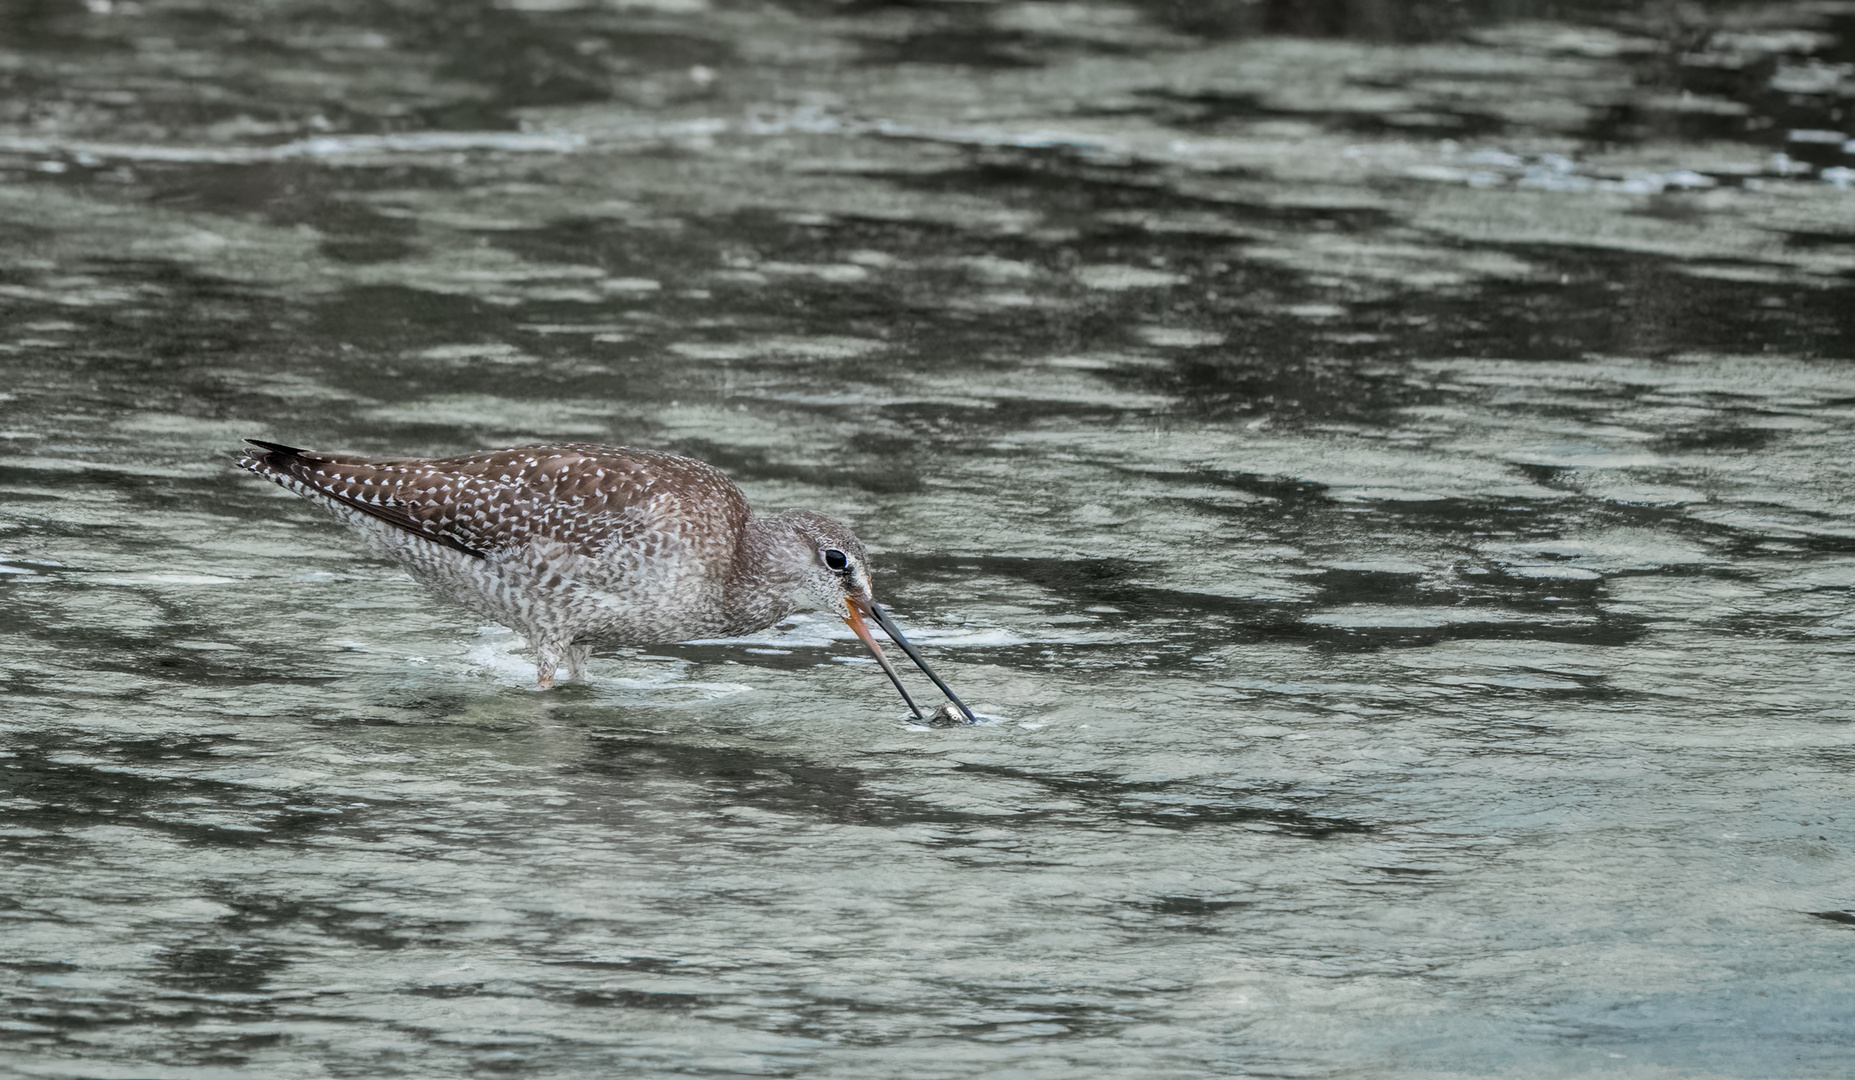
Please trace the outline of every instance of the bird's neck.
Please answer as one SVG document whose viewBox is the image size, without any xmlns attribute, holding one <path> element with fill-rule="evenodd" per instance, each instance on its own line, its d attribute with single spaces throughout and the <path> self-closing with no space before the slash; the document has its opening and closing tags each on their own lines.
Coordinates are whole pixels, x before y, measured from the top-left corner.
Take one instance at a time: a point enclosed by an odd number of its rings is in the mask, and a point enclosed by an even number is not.
<svg viewBox="0 0 1855 1080">
<path fill-rule="evenodd" d="M 721 613 L 724 626 L 717 636 L 733 636 L 752 633 L 772 625 L 792 614 L 798 606 L 793 597 L 796 581 L 788 576 L 787 567 L 803 564 L 803 554 L 795 561 L 791 553 L 795 545 L 802 549 L 803 540 L 789 525 L 778 518 L 756 518 L 746 521 L 730 574 L 723 587 Z"/>
</svg>

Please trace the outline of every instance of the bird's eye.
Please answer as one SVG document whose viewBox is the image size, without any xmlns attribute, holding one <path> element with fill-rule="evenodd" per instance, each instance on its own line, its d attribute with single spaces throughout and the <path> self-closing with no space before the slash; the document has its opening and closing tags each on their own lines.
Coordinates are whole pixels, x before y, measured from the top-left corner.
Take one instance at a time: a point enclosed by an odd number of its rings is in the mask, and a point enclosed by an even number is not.
<svg viewBox="0 0 1855 1080">
<path fill-rule="evenodd" d="M 835 572 L 840 572 L 848 568 L 849 562 L 848 558 L 844 552 L 834 548 L 821 551 L 821 557 L 827 568 Z"/>
</svg>

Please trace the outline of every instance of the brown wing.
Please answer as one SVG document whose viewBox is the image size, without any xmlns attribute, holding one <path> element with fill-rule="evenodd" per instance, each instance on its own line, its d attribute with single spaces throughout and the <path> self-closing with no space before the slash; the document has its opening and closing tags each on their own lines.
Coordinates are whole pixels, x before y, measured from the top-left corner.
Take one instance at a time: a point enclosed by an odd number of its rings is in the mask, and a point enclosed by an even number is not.
<svg viewBox="0 0 1855 1080">
<path fill-rule="evenodd" d="M 366 460 L 318 453 L 249 439 L 259 450 L 247 451 L 239 465 L 299 493 L 325 498 L 415 535 L 479 558 L 536 540 L 550 541 L 578 554 L 593 554 L 615 543 L 654 544 L 658 537 L 682 535 L 692 526 L 718 539 L 739 529 L 749 516 L 744 497 L 725 475 L 705 463 L 669 454 L 590 444 L 528 446 L 441 459 Z"/>
</svg>

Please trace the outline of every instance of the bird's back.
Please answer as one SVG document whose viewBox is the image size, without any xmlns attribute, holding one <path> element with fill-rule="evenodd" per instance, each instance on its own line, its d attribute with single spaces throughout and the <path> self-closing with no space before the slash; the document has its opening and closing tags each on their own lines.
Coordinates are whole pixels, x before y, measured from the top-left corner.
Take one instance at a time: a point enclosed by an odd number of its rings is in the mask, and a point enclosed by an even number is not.
<svg viewBox="0 0 1855 1080">
<path fill-rule="evenodd" d="M 439 459 L 372 459 L 320 453 L 257 442 L 240 460 L 241 467 L 327 505 L 419 578 L 483 613 L 528 632 L 553 633 L 543 622 L 564 624 L 556 629 L 640 640 L 672 640 L 701 633 L 730 573 L 749 514 L 745 498 L 724 473 L 702 461 L 659 452 L 590 443 L 526 446 Z"/>
<path fill-rule="evenodd" d="M 297 492 L 371 517 L 418 538 L 479 558 L 534 542 L 556 544 L 580 554 L 593 554 L 617 542 L 641 543 L 646 549 L 697 532 L 705 543 L 733 538 L 749 515 L 745 499 L 723 472 L 701 461 L 666 453 L 594 444 L 560 444 L 519 447 L 439 459 L 388 458 L 374 459 L 318 453 L 262 442 L 240 459 L 241 467 Z"/>
</svg>

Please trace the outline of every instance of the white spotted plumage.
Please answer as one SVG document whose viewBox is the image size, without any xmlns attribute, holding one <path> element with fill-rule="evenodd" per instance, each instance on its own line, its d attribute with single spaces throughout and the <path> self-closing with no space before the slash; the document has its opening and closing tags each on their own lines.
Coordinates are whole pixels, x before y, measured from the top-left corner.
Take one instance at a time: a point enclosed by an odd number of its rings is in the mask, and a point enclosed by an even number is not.
<svg viewBox="0 0 1855 1080">
<path fill-rule="evenodd" d="M 531 446 L 438 459 L 358 459 L 259 442 L 239 460 L 239 466 L 319 503 L 424 584 L 470 610 L 521 632 L 535 649 L 538 679 L 546 686 L 561 663 L 578 675 L 591 644 L 653 644 L 746 633 L 766 627 L 808 604 L 844 610 L 843 588 L 819 570 L 818 550 L 842 548 L 867 567 L 866 551 L 846 526 L 805 510 L 754 519 L 742 493 L 721 471 L 701 461 L 659 452 L 589 444 Z"/>
</svg>

